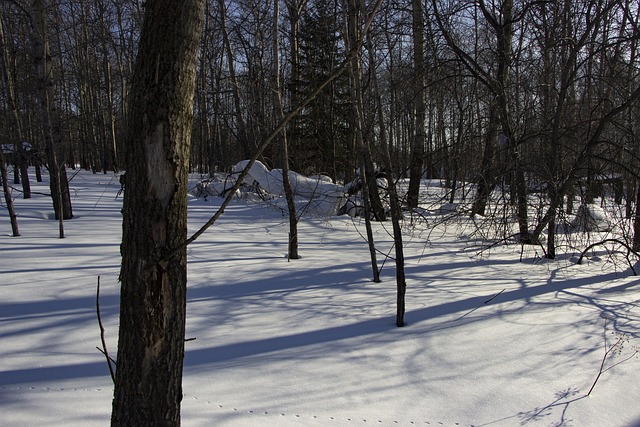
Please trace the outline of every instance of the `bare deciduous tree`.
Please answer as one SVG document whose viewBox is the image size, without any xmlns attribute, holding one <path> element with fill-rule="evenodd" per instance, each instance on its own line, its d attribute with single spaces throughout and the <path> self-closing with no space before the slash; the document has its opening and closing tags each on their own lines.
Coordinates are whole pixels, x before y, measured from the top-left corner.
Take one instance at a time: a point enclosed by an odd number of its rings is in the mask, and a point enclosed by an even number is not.
<svg viewBox="0 0 640 427">
<path fill-rule="evenodd" d="M 33 0 L 31 9 L 33 54 L 36 67 L 38 92 L 42 121 L 41 131 L 45 142 L 45 149 L 50 176 L 50 183 L 51 195 L 56 218 L 59 222 L 60 238 L 64 238 L 64 231 L 63 220 L 73 219 L 71 200 L 65 164 L 60 152 L 62 143 L 61 138 L 61 121 L 59 104 L 57 98 L 56 83 L 53 77 L 53 66 L 52 57 L 49 47 L 47 17 L 45 0 Z"/>
<path fill-rule="evenodd" d="M 153 425 L 180 425 L 180 403 L 182 399 L 182 374 L 184 351 L 186 304 L 186 248 L 181 247 L 186 238 L 187 224 L 187 180 L 197 53 L 203 18 L 204 0 L 188 0 L 181 2 L 170 0 L 148 0 L 131 91 L 126 148 L 127 163 L 126 188 L 123 209 L 123 221 L 120 322 L 116 378 L 111 422 L 112 426 Z"/>
</svg>

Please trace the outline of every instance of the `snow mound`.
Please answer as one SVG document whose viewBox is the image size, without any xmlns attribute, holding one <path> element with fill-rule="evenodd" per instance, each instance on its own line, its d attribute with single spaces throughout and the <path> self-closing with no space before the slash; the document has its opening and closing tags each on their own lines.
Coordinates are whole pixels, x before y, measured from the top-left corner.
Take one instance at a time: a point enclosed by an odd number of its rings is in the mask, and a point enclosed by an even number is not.
<svg viewBox="0 0 640 427">
<path fill-rule="evenodd" d="M 571 224 L 573 229 L 578 231 L 593 232 L 602 232 L 611 231 L 612 227 L 612 221 L 610 217 L 602 207 L 594 204 L 581 204 L 577 211 L 576 215 Z"/>
<path fill-rule="evenodd" d="M 341 206 L 347 201 L 344 186 L 333 183 L 329 177 L 320 175 L 311 177 L 307 177 L 293 171 L 289 171 L 289 179 L 298 210 L 311 215 L 323 217 L 336 215 Z M 279 169 L 269 170 L 263 163 L 256 161 L 251 167 L 245 181 L 248 185 L 253 183 L 260 191 L 276 198 L 284 198 L 283 171 Z M 240 173 L 247 165 L 249 160 L 244 160 L 233 166 L 232 173 Z"/>
</svg>

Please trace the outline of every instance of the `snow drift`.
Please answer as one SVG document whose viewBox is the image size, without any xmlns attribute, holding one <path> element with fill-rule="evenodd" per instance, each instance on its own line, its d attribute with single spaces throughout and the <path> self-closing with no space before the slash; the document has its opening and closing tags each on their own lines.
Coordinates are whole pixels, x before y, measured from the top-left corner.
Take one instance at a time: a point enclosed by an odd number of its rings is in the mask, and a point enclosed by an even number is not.
<svg viewBox="0 0 640 427">
<path fill-rule="evenodd" d="M 320 217 L 326 217 L 336 215 L 341 207 L 346 203 L 347 197 L 344 185 L 335 184 L 329 177 L 321 175 L 309 177 L 304 176 L 291 170 L 288 174 L 298 213 Z M 268 200 L 275 205 L 284 208 L 286 203 L 283 182 L 283 173 L 281 169 L 275 169 L 269 170 L 263 163 L 256 161 L 251 167 L 248 174 L 243 181 L 245 185 L 251 187 L 253 191 L 258 193 L 262 199 Z M 225 196 L 235 183 L 237 177 L 250 161 L 243 160 L 232 167 L 232 174 L 215 174 L 208 180 L 198 183 L 195 190 L 197 196 L 209 195 L 218 196 Z"/>
</svg>

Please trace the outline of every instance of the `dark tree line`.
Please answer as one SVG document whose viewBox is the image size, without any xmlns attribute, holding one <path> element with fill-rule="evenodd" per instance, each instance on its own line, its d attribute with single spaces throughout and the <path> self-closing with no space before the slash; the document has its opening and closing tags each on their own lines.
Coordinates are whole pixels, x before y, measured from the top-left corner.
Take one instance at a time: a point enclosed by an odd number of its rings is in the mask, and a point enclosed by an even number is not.
<svg viewBox="0 0 640 427">
<path fill-rule="evenodd" d="M 383 164 L 381 139 L 387 142 L 394 177 L 412 177 L 404 204 L 418 207 L 418 178 L 446 179 L 452 200 L 463 194 L 474 199 L 470 214 L 484 216 L 496 208 L 490 204 L 495 190 L 505 191 L 503 210 L 513 211 L 522 243 L 539 243 L 544 230 L 552 236 L 561 211 L 572 211 L 574 200 L 587 203 L 615 184 L 616 198 L 632 217 L 640 191 L 637 156 L 639 10 L 636 3 L 630 0 L 541 1 L 535 0 L 383 1 L 372 25 L 370 43 L 374 55 L 362 57 L 362 118 L 354 117 L 353 81 L 346 73 L 331 82 L 287 127 L 288 167 L 304 174 L 324 173 L 339 181 L 350 181 L 359 165 L 357 120 L 361 120 L 363 137 L 371 148 L 371 163 Z M 29 197 L 27 164 L 44 165 L 52 175 L 52 193 L 65 209 L 63 218 L 70 218 L 65 168 L 84 168 L 99 172 L 126 170 L 124 147 L 132 73 L 143 14 L 141 2 L 131 0 L 61 1 L 2 1 L 2 70 L 0 133 L 4 144 L 13 145 L 14 183 L 22 182 L 24 197 Z M 348 49 L 349 2 L 345 0 L 280 0 L 278 25 L 273 25 L 274 3 L 251 0 L 214 0 L 206 2 L 197 69 L 190 170 L 204 173 L 227 169 L 238 161 L 249 158 L 263 136 L 278 122 L 273 93 L 279 93 L 283 113 L 308 94 L 344 59 Z M 283 167 L 282 144 L 270 146 L 259 159 L 272 167 Z M 545 193 L 545 207 L 531 217 L 531 191 Z M 22 153 L 22 141 L 33 147 L 29 154 Z M 274 60 L 278 60 L 278 80 L 273 79 Z M 547 252 L 553 257 L 553 237 Z M 468 183 L 478 190 L 469 194 Z"/>
</svg>

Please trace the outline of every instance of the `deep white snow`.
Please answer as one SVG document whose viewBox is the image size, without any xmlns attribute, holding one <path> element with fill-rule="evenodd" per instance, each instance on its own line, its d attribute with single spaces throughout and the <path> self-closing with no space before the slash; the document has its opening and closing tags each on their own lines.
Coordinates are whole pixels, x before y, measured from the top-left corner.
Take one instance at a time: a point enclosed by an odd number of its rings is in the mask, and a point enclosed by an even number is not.
<svg viewBox="0 0 640 427">
<path fill-rule="evenodd" d="M 189 271 L 187 338 L 196 338 L 186 343 L 182 417 L 184 426 L 354 426 L 377 425 L 511 426 L 640 426 L 640 363 L 634 354 L 640 343 L 640 281 L 617 255 L 613 263 L 603 247 L 582 265 L 575 265 L 577 247 L 554 262 L 541 259 L 541 248 L 500 245 L 479 254 L 477 234 L 465 217 L 434 228 L 406 227 L 407 326 L 395 328 L 395 286 L 393 261 L 380 255 L 383 283 L 373 283 L 362 221 L 345 216 L 328 218 L 306 217 L 300 223 L 300 261 L 285 258 L 288 225 L 280 210 L 239 199 L 232 204 L 218 222 L 188 249 Z M 105 426 L 109 421 L 113 388 L 103 355 L 95 348 L 101 346 L 96 313 L 96 283 L 101 280 L 100 304 L 110 353 L 115 357 L 118 325 L 121 201 L 117 176 L 79 172 L 71 181 L 75 219 L 65 222 L 66 239 L 59 239 L 49 197 L 37 193 L 28 201 L 13 193 L 22 237 L 11 237 L 4 202 L 0 214 L 0 426 Z M 207 220 L 221 202 L 220 198 L 197 199 L 190 195 L 189 220 L 191 233 Z M 609 346 L 626 333 L 629 340 L 620 352 L 612 351 L 605 361 L 605 370 L 590 396 L 586 397 L 604 359 L 604 331 Z M 380 253 L 392 253 L 389 224 L 373 224 Z M 48 193 L 48 185 L 32 183 L 34 192 Z"/>
</svg>

